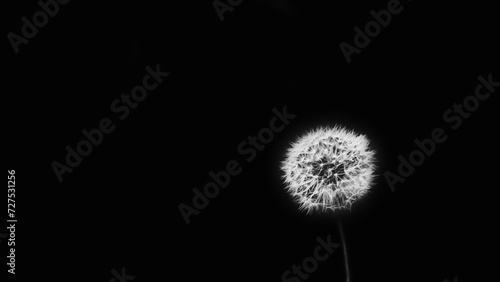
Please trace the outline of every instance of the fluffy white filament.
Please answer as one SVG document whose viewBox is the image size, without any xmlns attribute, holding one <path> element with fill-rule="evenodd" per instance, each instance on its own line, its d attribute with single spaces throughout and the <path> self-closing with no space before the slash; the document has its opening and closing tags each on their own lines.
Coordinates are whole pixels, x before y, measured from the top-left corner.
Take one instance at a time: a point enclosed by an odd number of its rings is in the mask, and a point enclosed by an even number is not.
<svg viewBox="0 0 500 282">
<path fill-rule="evenodd" d="M 286 154 L 286 160 L 282 162 L 283 176 L 287 191 L 299 202 L 301 211 L 305 209 L 308 213 L 316 209 L 321 210 L 336 210 L 350 207 L 353 202 L 366 194 L 371 185 L 375 168 L 374 161 L 374 152 L 369 147 L 369 140 L 364 136 L 337 126 L 333 128 L 320 128 L 311 131 L 291 145 Z"/>
</svg>

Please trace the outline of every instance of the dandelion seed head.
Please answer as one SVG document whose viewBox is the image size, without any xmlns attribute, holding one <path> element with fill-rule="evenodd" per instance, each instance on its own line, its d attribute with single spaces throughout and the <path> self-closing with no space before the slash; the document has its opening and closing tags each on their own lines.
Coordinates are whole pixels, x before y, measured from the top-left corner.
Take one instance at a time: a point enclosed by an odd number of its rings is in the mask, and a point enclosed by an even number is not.
<svg viewBox="0 0 500 282">
<path fill-rule="evenodd" d="M 374 151 L 369 149 L 369 141 L 365 136 L 338 126 L 331 128 L 323 127 L 312 130 L 293 143 L 286 153 L 286 157 L 281 166 L 286 189 L 295 199 L 300 204 L 299 209 L 304 210 L 308 213 L 314 210 L 329 210 L 334 211 L 342 209 L 349 209 L 353 203 L 367 193 L 373 181 L 375 168 L 374 161 Z"/>
</svg>

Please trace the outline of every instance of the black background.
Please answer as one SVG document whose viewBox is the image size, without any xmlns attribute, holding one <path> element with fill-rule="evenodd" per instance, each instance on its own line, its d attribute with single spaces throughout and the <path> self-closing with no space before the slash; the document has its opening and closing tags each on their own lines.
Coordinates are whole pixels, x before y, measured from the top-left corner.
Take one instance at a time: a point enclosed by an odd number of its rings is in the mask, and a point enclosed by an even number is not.
<svg viewBox="0 0 500 282">
<path fill-rule="evenodd" d="M 441 281 L 459 276 L 459 280 L 482 281 L 496 274 L 491 260 L 493 231 L 498 222 L 495 197 L 498 153 L 496 107 L 499 102 L 495 92 L 454 132 L 442 118 L 444 111 L 474 92 L 478 75 L 498 77 L 498 26 L 492 4 L 456 2 L 437 5 L 431 1 L 402 2 L 404 10 L 348 64 L 338 45 L 343 41 L 353 45 L 354 26 L 363 27 L 371 18 L 369 11 L 385 8 L 388 1 L 352 1 L 344 3 L 282 0 L 258 1 L 246 0 L 220 21 L 210 1 L 139 2 L 101 4 L 75 1 L 61 7 L 59 13 L 15 55 L 5 35 L 5 95 L 7 116 L 4 136 L 7 168 L 16 170 L 17 196 L 17 278 L 30 277 L 53 280 L 110 281 L 112 269 L 124 268 L 139 281 L 280 281 L 282 273 L 312 254 L 318 236 L 340 242 L 336 221 L 329 217 L 303 215 L 284 190 L 279 165 L 291 141 L 316 126 L 339 124 L 368 135 L 377 154 L 378 176 L 370 194 L 355 204 L 351 211 L 337 214 L 345 226 L 353 281 Z M 59 184 L 50 164 L 54 161 L 64 162 L 66 144 L 74 147 L 83 137 L 80 130 L 96 128 L 103 117 L 112 117 L 117 128 Z M 416 148 L 412 140 L 430 138 L 433 128 L 442 127 L 449 137 L 393 194 L 382 175 L 384 171 L 397 171 L 398 155 L 406 156 Z M 181 203 L 191 204 L 193 187 L 203 188 L 210 171 L 221 171 L 233 158 L 241 164 L 242 172 L 186 226 L 177 206 Z M 109 109 L 111 102 L 142 82 L 146 65 L 157 65 L 172 74 L 121 122 Z M 239 144 L 269 125 L 273 108 L 285 108 L 297 116 L 250 164 L 236 151 Z M 345 276 L 340 249 L 318 267 L 308 281 L 343 281 Z M 4 10 L 7 32 L 20 33 L 22 16 L 31 17 L 39 8 L 34 0 Z M 6 244 L 2 242 L 2 262 L 7 254 Z"/>
</svg>

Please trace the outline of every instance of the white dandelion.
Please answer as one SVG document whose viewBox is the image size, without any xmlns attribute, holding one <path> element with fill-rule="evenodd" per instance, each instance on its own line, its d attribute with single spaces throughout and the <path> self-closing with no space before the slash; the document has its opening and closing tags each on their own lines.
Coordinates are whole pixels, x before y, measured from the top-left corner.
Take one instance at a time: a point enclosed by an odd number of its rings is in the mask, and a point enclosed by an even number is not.
<svg viewBox="0 0 500 282">
<path fill-rule="evenodd" d="M 300 205 L 300 209 L 309 212 L 316 210 L 325 211 L 329 210 L 334 211 L 351 207 L 352 203 L 367 193 L 371 186 L 375 171 L 374 158 L 374 151 L 369 149 L 369 141 L 365 136 L 338 126 L 331 128 L 322 127 L 311 131 L 293 143 L 287 152 L 286 159 L 282 164 L 283 176 L 287 191 L 293 196 Z"/>
<path fill-rule="evenodd" d="M 293 143 L 287 152 L 285 161 L 282 162 L 283 177 L 288 191 L 296 200 L 299 204 L 299 209 L 304 210 L 309 213 L 315 210 L 322 211 L 335 211 L 343 209 L 350 209 L 352 204 L 367 193 L 371 186 L 374 178 L 375 164 L 375 152 L 369 148 L 369 141 L 365 135 L 358 134 L 353 131 L 349 131 L 342 127 L 336 126 L 332 128 L 322 127 L 311 131 Z M 350 282 L 350 272 L 346 239 L 340 219 L 337 221 L 343 249 L 346 274 L 346 282 Z"/>
</svg>

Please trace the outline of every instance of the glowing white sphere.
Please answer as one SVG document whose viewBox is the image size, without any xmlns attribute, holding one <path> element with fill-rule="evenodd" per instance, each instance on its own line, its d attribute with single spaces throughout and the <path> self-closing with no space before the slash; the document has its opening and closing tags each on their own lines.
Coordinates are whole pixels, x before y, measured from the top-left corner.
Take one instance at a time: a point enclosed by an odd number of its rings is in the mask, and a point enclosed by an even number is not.
<svg viewBox="0 0 500 282">
<path fill-rule="evenodd" d="M 286 158 L 282 163 L 283 176 L 287 191 L 293 196 L 300 205 L 300 209 L 309 212 L 316 210 L 337 210 L 351 207 L 352 203 L 367 193 L 372 183 L 375 168 L 374 161 L 374 151 L 369 149 L 369 140 L 363 135 L 336 126 L 332 128 L 320 128 L 311 131 L 304 136 L 300 137 L 296 142 L 292 143 L 286 154 Z"/>
</svg>

